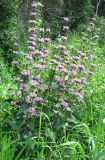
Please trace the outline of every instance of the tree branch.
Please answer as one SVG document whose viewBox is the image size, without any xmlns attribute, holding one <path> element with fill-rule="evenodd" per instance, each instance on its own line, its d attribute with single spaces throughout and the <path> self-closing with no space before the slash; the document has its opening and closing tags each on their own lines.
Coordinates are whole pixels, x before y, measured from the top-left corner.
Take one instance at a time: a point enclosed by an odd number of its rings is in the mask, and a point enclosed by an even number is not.
<svg viewBox="0 0 105 160">
<path fill-rule="evenodd" d="M 99 7 L 102 0 L 99 0 L 96 7 L 96 16 L 98 16 Z"/>
</svg>

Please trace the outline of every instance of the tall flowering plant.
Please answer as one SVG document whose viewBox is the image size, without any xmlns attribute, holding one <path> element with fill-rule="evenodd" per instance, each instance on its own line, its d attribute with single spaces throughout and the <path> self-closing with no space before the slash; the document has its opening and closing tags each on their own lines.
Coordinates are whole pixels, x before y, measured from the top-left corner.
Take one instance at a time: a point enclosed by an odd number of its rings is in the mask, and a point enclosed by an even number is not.
<svg viewBox="0 0 105 160">
<path fill-rule="evenodd" d="M 32 10 L 29 21 L 30 27 L 28 31 L 29 37 L 27 43 L 27 51 L 22 55 L 22 59 L 21 64 L 15 59 L 12 63 L 15 68 L 21 65 L 21 67 L 19 76 L 14 78 L 14 81 L 17 83 L 16 100 L 11 102 L 16 108 L 17 116 L 19 120 L 20 117 L 24 119 L 23 123 L 27 122 L 28 117 L 33 120 L 33 116 L 34 117 L 38 118 L 42 109 L 47 114 L 49 110 L 53 112 L 52 116 L 54 116 L 61 110 L 65 110 L 70 113 L 73 112 L 71 108 L 71 104 L 76 102 L 79 99 L 83 98 L 83 94 L 84 88 L 88 84 L 87 80 L 87 76 L 93 75 L 93 71 L 96 66 L 94 63 L 90 64 L 91 68 L 91 71 L 88 70 L 87 65 L 90 59 L 90 55 L 87 53 L 79 50 L 72 53 L 67 45 L 68 38 L 67 34 L 69 33 L 69 28 L 66 24 L 68 23 L 68 19 L 64 18 L 65 24 L 66 25 L 62 27 L 64 35 L 59 35 L 54 42 L 49 38 L 50 30 L 49 28 L 44 28 L 40 26 L 41 19 L 39 19 L 40 13 L 39 11 L 41 7 L 43 7 L 41 3 L 32 3 Z M 15 51 L 13 52 L 16 56 L 16 57 L 20 55 L 21 52 Z M 96 57 L 92 57 L 92 61 L 96 61 Z M 31 126 L 28 125 L 28 130 Z"/>
</svg>

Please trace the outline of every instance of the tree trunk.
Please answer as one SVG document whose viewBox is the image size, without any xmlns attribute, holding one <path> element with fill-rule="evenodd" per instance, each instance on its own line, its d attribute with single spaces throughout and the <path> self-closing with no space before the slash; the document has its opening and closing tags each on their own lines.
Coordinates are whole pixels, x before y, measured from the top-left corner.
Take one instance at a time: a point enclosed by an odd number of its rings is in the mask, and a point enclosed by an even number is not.
<svg viewBox="0 0 105 160">
<path fill-rule="evenodd" d="M 19 38 L 18 36 L 19 42 L 20 44 L 23 40 L 23 43 L 27 38 L 27 34 L 28 36 L 27 32 L 28 28 L 29 24 L 28 26 L 29 23 L 28 23 L 30 16 L 31 6 L 32 0 L 21 0 L 20 3 L 20 5 L 18 9 L 18 23 L 17 21 L 18 34 Z"/>
<path fill-rule="evenodd" d="M 102 0 L 98 0 L 97 4 L 96 5 L 96 17 L 98 14 L 99 8 L 101 1 Z"/>
</svg>

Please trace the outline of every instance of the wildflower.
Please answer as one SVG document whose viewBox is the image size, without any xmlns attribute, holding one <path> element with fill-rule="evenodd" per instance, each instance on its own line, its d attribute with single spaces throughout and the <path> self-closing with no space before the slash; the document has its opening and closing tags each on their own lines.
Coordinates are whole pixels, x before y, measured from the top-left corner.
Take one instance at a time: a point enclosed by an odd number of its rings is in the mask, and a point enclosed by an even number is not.
<svg viewBox="0 0 105 160">
<path fill-rule="evenodd" d="M 34 68 L 39 70 L 43 70 L 47 68 L 47 66 L 39 64 L 35 64 L 34 67 Z"/>
<path fill-rule="evenodd" d="M 70 73 L 69 71 L 69 76 L 73 76 L 77 75 L 77 72 L 73 71 L 71 71 Z"/>
<path fill-rule="evenodd" d="M 96 67 L 96 64 L 91 64 L 91 67 L 94 68 Z"/>
<path fill-rule="evenodd" d="M 49 90 L 48 89 L 48 87 L 44 85 L 38 89 L 41 91 Z"/>
<path fill-rule="evenodd" d="M 71 82 L 71 83 L 75 83 L 73 82 L 77 83 L 81 83 L 83 81 L 81 79 L 77 78 L 76 79 L 72 79 Z"/>
<path fill-rule="evenodd" d="M 33 107 L 29 107 L 31 108 L 27 109 L 27 113 L 30 113 L 28 114 L 34 115 L 35 113 L 35 108 Z"/>
<path fill-rule="evenodd" d="M 28 104 L 32 104 L 30 105 L 35 104 L 35 100 L 32 98 L 27 97 L 26 101 L 27 103 Z"/>
<path fill-rule="evenodd" d="M 82 77 L 81 80 L 85 85 L 86 83 L 86 78 L 84 77 Z"/>
<path fill-rule="evenodd" d="M 44 38 L 44 42 L 51 42 L 51 39 L 49 38 Z"/>
<path fill-rule="evenodd" d="M 86 56 L 86 53 L 80 53 L 82 54 L 79 56 L 84 57 Z"/>
<path fill-rule="evenodd" d="M 61 36 L 61 39 L 62 41 L 67 40 L 68 37 L 64 36 Z"/>
<path fill-rule="evenodd" d="M 94 75 L 94 73 L 90 71 L 87 73 L 90 75 Z"/>
<path fill-rule="evenodd" d="M 48 29 L 47 27 L 46 32 L 50 32 L 51 31 L 49 27 Z"/>
<path fill-rule="evenodd" d="M 32 98 L 35 98 L 37 96 L 35 92 L 30 92 L 29 96 Z"/>
<path fill-rule="evenodd" d="M 56 39 L 59 41 L 63 41 L 67 40 L 67 37 L 65 36 L 60 36 L 62 37 Z"/>
<path fill-rule="evenodd" d="M 78 65 L 79 69 L 83 69 L 84 71 L 85 67 L 84 65 L 83 65 Z"/>
<path fill-rule="evenodd" d="M 93 26 L 94 26 L 94 23 L 90 22 L 90 25 Z"/>
<path fill-rule="evenodd" d="M 58 68 L 60 69 L 64 69 L 64 65 L 63 64 L 59 62 Z"/>
<path fill-rule="evenodd" d="M 28 48 L 30 51 L 34 51 L 35 49 L 36 48 L 32 46 L 28 46 Z"/>
<path fill-rule="evenodd" d="M 31 80 L 30 83 L 31 87 L 36 87 L 38 84 L 38 82 L 36 81 Z"/>
<path fill-rule="evenodd" d="M 65 64 L 69 65 L 71 63 L 69 61 L 65 61 Z"/>
<path fill-rule="evenodd" d="M 69 52 L 66 50 L 64 50 L 64 55 L 68 55 Z"/>
<path fill-rule="evenodd" d="M 36 38 L 36 34 L 35 33 L 31 33 L 31 37 Z"/>
<path fill-rule="evenodd" d="M 48 50 L 42 50 L 43 53 L 47 55 L 48 55 Z"/>
<path fill-rule="evenodd" d="M 24 91 L 22 92 L 27 92 L 27 87 L 26 83 L 22 83 L 20 86 L 20 90 Z"/>
<path fill-rule="evenodd" d="M 69 29 L 69 27 L 67 26 L 63 26 L 63 30 L 66 31 L 70 30 Z"/>
<path fill-rule="evenodd" d="M 31 61 L 32 60 L 33 60 L 32 56 L 28 55 L 27 54 L 26 59 L 27 59 Z"/>
<path fill-rule="evenodd" d="M 18 55 L 21 53 L 17 51 L 13 51 L 13 54 Z"/>
<path fill-rule="evenodd" d="M 55 78 L 55 79 L 59 84 L 59 85 L 64 87 L 65 85 L 64 79 L 63 79 L 59 77 L 60 78 Z"/>
<path fill-rule="evenodd" d="M 94 38 L 92 39 L 95 39 L 100 38 L 98 37 L 100 36 L 96 35 L 92 37 Z"/>
<path fill-rule="evenodd" d="M 43 98 L 39 97 L 35 98 L 35 101 L 38 102 L 43 102 L 44 101 Z"/>
<path fill-rule="evenodd" d="M 40 57 L 43 58 L 47 57 L 47 54 L 44 54 L 44 53 L 40 51 L 39 54 Z"/>
<path fill-rule="evenodd" d="M 13 61 L 12 64 L 13 65 L 17 65 L 20 64 L 16 61 Z"/>
<path fill-rule="evenodd" d="M 34 77 L 34 75 L 30 77 L 34 80 L 39 80 L 40 78 L 40 76 L 39 75 L 35 75 Z"/>
<path fill-rule="evenodd" d="M 98 58 L 95 56 L 91 56 L 92 59 L 96 60 Z"/>
<path fill-rule="evenodd" d="M 92 30 L 89 28 L 87 28 L 87 31 L 91 32 Z"/>
<path fill-rule="evenodd" d="M 75 61 L 79 61 L 80 59 L 80 57 L 74 56 L 73 59 Z"/>
<path fill-rule="evenodd" d="M 32 46 L 32 47 L 36 45 L 36 42 L 30 40 L 26 42 L 28 43 L 27 44 Z"/>
<path fill-rule="evenodd" d="M 51 60 L 52 64 L 57 65 L 59 65 L 59 62 L 53 59 Z"/>
<path fill-rule="evenodd" d="M 86 53 L 84 53 L 78 50 L 77 52 L 81 57 L 85 57 L 86 55 Z"/>
<path fill-rule="evenodd" d="M 28 77 L 29 75 L 29 70 L 25 70 L 21 72 L 21 75 L 24 77 Z"/>
<path fill-rule="evenodd" d="M 70 66 L 74 69 L 78 69 L 78 65 L 74 64 L 73 64 Z"/>
<path fill-rule="evenodd" d="M 44 28 L 40 28 L 38 31 L 42 33 L 46 32 L 45 31 L 45 29 Z"/>
<path fill-rule="evenodd" d="M 45 63 L 44 59 L 40 59 L 39 62 L 41 65 L 44 65 Z"/>
<path fill-rule="evenodd" d="M 37 41 L 40 43 L 44 43 L 45 41 L 45 39 L 43 38 L 37 38 Z"/>
<path fill-rule="evenodd" d="M 74 93 L 75 90 L 73 88 L 69 88 L 68 91 L 70 93 Z"/>
<path fill-rule="evenodd" d="M 69 72 L 67 68 L 62 68 L 61 71 L 65 73 L 68 73 Z"/>
<path fill-rule="evenodd" d="M 14 80 L 16 82 L 20 82 L 20 77 L 15 77 Z"/>
<path fill-rule="evenodd" d="M 15 78 L 16 81 L 19 89 L 17 93 L 18 93 L 20 100 L 26 100 L 22 102 L 27 104 L 27 108 L 29 105 L 29 107 L 26 111 L 27 115 L 35 115 L 35 107 L 32 106 L 39 102 L 43 105 L 44 100 L 45 99 L 40 96 L 42 95 L 46 98 L 46 102 L 51 100 L 53 105 L 53 103 L 58 103 L 59 100 L 59 105 L 63 107 L 66 107 L 68 111 L 73 112 L 69 108 L 69 102 L 71 102 L 71 100 L 74 104 L 76 100 L 76 98 L 82 98 L 82 96 L 80 92 L 85 85 L 86 83 L 85 73 L 89 75 L 90 74 L 87 70 L 86 72 L 85 69 L 86 60 L 88 60 L 88 52 L 85 53 L 81 51 L 77 51 L 78 55 L 77 56 L 73 55 L 67 50 L 69 48 L 64 45 L 63 41 L 65 41 L 68 39 L 66 36 L 62 36 L 60 35 L 57 39 L 60 43 L 56 46 L 54 48 L 53 54 L 50 54 L 49 51 L 45 50 L 47 46 L 47 42 L 51 42 L 51 38 L 48 38 L 48 33 L 50 32 L 50 28 L 46 29 L 47 28 L 37 28 L 37 25 L 34 29 L 34 24 L 37 23 L 37 20 L 34 20 L 34 17 L 38 18 L 36 14 L 40 12 L 34 13 L 34 11 L 33 10 L 30 14 L 31 16 L 31 20 L 29 20 L 30 26 L 29 31 L 28 29 L 29 37 L 27 42 L 27 46 L 28 50 L 27 53 L 24 53 L 23 70 L 21 74 L 20 78 Z M 32 8 L 42 7 L 44 6 L 40 3 L 32 3 Z M 70 27 L 65 24 L 66 25 L 62 27 L 64 31 L 69 31 Z M 47 64 L 49 68 L 48 68 L 47 72 L 43 71 L 43 70 L 47 68 Z M 67 22 L 70 20 L 67 18 L 63 19 Z M 45 58 L 49 55 L 51 56 L 51 61 L 49 58 Z M 50 93 L 51 93 L 49 96 L 47 92 L 51 89 Z M 13 52 L 18 55 L 17 51 Z M 45 38 L 45 33 L 47 36 L 47 38 Z M 39 22 L 39 18 L 38 20 L 39 24 L 41 21 Z M 46 96 L 46 92 L 47 94 L 48 96 Z"/>
<path fill-rule="evenodd" d="M 63 101 L 60 103 L 62 107 L 68 107 L 68 103 L 64 101 Z"/>
<path fill-rule="evenodd" d="M 33 28 L 29 28 L 28 31 L 30 33 L 35 33 L 35 29 Z"/>
<path fill-rule="evenodd" d="M 37 41 L 41 43 L 48 42 L 52 41 L 51 40 L 50 38 L 38 38 Z"/>
<path fill-rule="evenodd" d="M 78 50 L 77 49 L 77 52 L 80 56 L 82 52 Z"/>
<path fill-rule="evenodd" d="M 22 64 L 24 65 L 29 65 L 30 63 L 31 62 L 27 61 Z"/>
<path fill-rule="evenodd" d="M 60 50 L 66 50 L 66 47 L 63 45 L 59 45 L 55 47 L 55 49 Z"/>
<path fill-rule="evenodd" d="M 34 8 L 37 8 L 37 3 L 32 3 L 32 5 L 30 5 Z"/>
<path fill-rule="evenodd" d="M 35 12 L 31 12 L 31 16 L 33 16 L 33 17 L 37 15 Z"/>
<path fill-rule="evenodd" d="M 69 18 L 68 17 L 64 17 L 64 21 L 69 22 Z"/>
<path fill-rule="evenodd" d="M 60 56 L 58 55 L 54 55 L 54 59 L 55 58 L 59 60 L 60 58 Z"/>
<path fill-rule="evenodd" d="M 87 61 L 88 59 L 88 57 L 84 57 L 84 60 Z"/>
<path fill-rule="evenodd" d="M 35 24 L 37 22 L 34 20 L 29 20 L 29 24 Z"/>
<path fill-rule="evenodd" d="M 36 41 L 36 38 L 31 36 L 30 35 L 29 40 Z"/>
<path fill-rule="evenodd" d="M 15 107 L 16 105 L 16 101 L 12 101 L 11 104 L 11 105 Z"/>
<path fill-rule="evenodd" d="M 78 98 L 83 98 L 82 94 L 81 94 L 78 92 L 74 93 L 74 95 Z"/>
</svg>

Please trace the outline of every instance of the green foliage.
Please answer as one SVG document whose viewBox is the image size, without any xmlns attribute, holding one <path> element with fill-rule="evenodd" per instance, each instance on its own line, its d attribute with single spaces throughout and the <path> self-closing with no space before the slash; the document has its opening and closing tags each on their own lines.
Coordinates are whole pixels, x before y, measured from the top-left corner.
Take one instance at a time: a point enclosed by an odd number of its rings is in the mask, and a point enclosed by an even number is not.
<svg viewBox="0 0 105 160">
<path fill-rule="evenodd" d="M 62 18 L 67 17 L 69 20 L 68 24 L 69 24 L 71 30 L 72 30 L 78 27 L 79 24 L 89 22 L 90 18 L 93 17 L 94 13 L 94 11 L 93 7 L 91 3 L 91 0 L 64 0 L 64 4 L 60 9 L 60 12 L 56 13 L 56 10 L 53 14 L 54 9 L 52 8 L 54 7 L 58 9 L 58 8 L 56 1 L 50 1 L 51 5 L 46 1 L 44 2 L 43 0 L 44 8 L 42 11 L 43 22 L 52 28 L 53 36 L 59 35 L 61 32 L 63 24 L 64 25 L 66 25 L 64 19 Z M 58 0 L 57 2 L 59 3 L 62 1 Z M 60 5 L 58 6 L 60 7 Z"/>
<path fill-rule="evenodd" d="M 77 26 L 81 23 L 85 23 L 89 20 L 92 15 L 93 17 L 93 8 L 91 4 L 91 1 L 89 0 L 84 0 L 86 1 L 82 0 L 69 0 L 71 1 L 67 0 L 69 1 L 65 1 L 66 7 L 69 9 L 67 10 L 65 9 L 67 13 L 66 14 L 67 17 L 69 17 L 70 15 L 71 19 L 71 27 L 73 28 Z"/>
<path fill-rule="evenodd" d="M 90 84 L 85 88 L 84 93 L 84 99 L 82 99 L 77 103 L 73 103 L 71 106 L 72 113 L 68 111 L 61 109 L 57 106 L 47 104 L 49 105 L 43 106 L 46 108 L 40 110 L 40 114 L 33 119 L 26 117 L 19 119 L 19 114 L 22 113 L 25 106 L 19 110 L 20 113 L 16 114 L 17 112 L 15 107 L 11 106 L 10 99 L 16 99 L 15 95 L 10 91 L 17 89 L 11 77 L 15 74 L 14 73 L 18 74 L 17 70 L 13 70 L 13 67 L 9 68 L 4 62 L 4 58 L 0 57 L 1 61 L 0 62 L 0 109 L 0 160 L 36 160 L 75 160 L 105 160 L 105 61 L 105 57 L 104 53 L 105 49 L 105 46 L 103 42 L 104 36 L 102 34 L 104 30 L 104 19 L 99 19 L 94 22 L 90 27 L 90 23 L 86 26 L 79 26 L 79 32 L 69 33 L 69 38 L 66 44 L 69 48 L 71 54 L 73 54 L 78 50 L 88 51 L 98 57 L 95 62 L 97 64 L 97 68 L 94 71 L 94 77 L 88 77 Z M 50 67 L 49 63 L 51 59 L 51 49 L 54 43 L 49 44 L 49 50 L 48 63 Z M 22 63 L 24 57 L 20 56 L 16 59 L 21 63 Z M 98 39 L 93 38 L 94 33 L 100 35 Z M 43 75 L 43 78 L 45 78 L 48 72 Z M 21 70 L 22 65 L 18 69 L 18 71 Z M 87 28 L 91 29 L 91 33 L 90 30 L 85 29 Z M 55 84 L 52 86 L 56 88 Z M 101 28 L 99 32 L 98 28 Z M 21 47 L 25 51 L 24 47 Z M 91 58 L 89 62 L 91 64 Z M 0 51 L 3 52 L 2 48 Z M 55 42 L 56 44 L 59 42 Z M 100 37 L 103 36 L 103 38 Z"/>
<path fill-rule="evenodd" d="M 91 84 L 86 89 L 90 92 L 84 97 L 86 98 L 77 105 L 75 104 L 71 106 L 74 111 L 73 116 L 69 114 L 69 118 L 63 113 L 59 112 L 59 116 L 54 116 L 57 118 L 52 120 L 50 110 L 48 115 L 43 112 L 41 112 L 39 120 L 37 120 L 37 126 L 34 128 L 36 121 L 32 124 L 28 118 L 28 127 L 33 128 L 34 132 L 33 137 L 30 132 L 29 135 L 24 135 L 23 139 L 20 136 L 21 130 L 25 123 L 23 122 L 16 123 L 16 119 L 14 119 L 10 109 L 11 108 L 10 103 L 5 102 L 8 97 L 2 96 L 2 104 L 0 110 L 2 117 L 0 120 L 0 124 L 2 124 L 0 133 L 2 134 L 0 144 L 1 147 L 0 152 L 1 160 L 5 160 L 20 159 L 26 160 L 31 159 L 35 159 L 42 160 L 40 159 L 57 160 L 55 159 L 67 160 L 72 159 L 70 160 L 86 159 L 90 160 L 91 159 L 100 159 L 104 160 L 105 147 L 105 134 L 104 136 L 105 128 L 105 99 L 104 95 L 105 89 L 105 76 L 104 78 L 105 73 L 104 68 L 105 66 L 104 61 L 104 57 L 99 56 L 96 62 L 98 66 L 94 76 L 91 80 Z M 77 33 L 73 35 L 71 32 L 70 37 L 68 43 L 70 44 L 70 48 L 81 49 L 81 43 L 87 43 L 84 39 L 79 37 Z M 9 95 L 9 91 L 7 87 L 2 89 L 4 83 L 5 86 L 8 82 L 3 75 L 9 76 L 7 68 L 3 67 L 2 74 L 2 84 L 0 88 L 0 92 L 6 91 L 6 94 Z M 100 49 L 97 42 L 96 47 L 96 51 L 95 53 L 98 57 L 99 51 L 101 54 L 101 47 Z M 13 87 L 13 84 L 10 83 L 10 87 L 9 88 Z M 54 125 L 51 124 L 55 121 Z M 11 81 L 9 77 L 7 79 Z M 85 45 L 88 47 L 90 46 Z"/>
<path fill-rule="evenodd" d="M 101 47 L 105 44 L 105 31 L 104 33 L 105 29 L 105 19 L 102 17 L 97 17 L 95 25 L 96 29 L 98 28 L 99 32 L 99 43 Z"/>
<path fill-rule="evenodd" d="M 14 40 L 15 35 L 16 31 L 15 27 L 16 25 L 16 14 L 17 4 L 17 0 L 1 0 L 0 3 L 0 54 L 2 54 L 6 61 L 7 61 L 11 60 L 12 56 L 11 56 Z"/>
<path fill-rule="evenodd" d="M 98 41 L 100 46 L 103 47 L 104 50 L 105 38 L 105 31 L 104 33 L 105 27 L 105 19 L 102 17 L 94 17 L 91 21 L 91 26 L 90 28 L 90 23 L 85 24 L 87 25 L 83 24 L 79 25 L 77 30 L 80 34 L 80 36 L 82 32 L 87 32 L 88 34 L 90 29 L 91 33 L 90 31 L 90 36 L 96 35 L 97 37 L 98 35 Z M 104 54 L 104 51 L 101 53 Z M 88 28 L 88 32 L 87 30 Z"/>
</svg>

